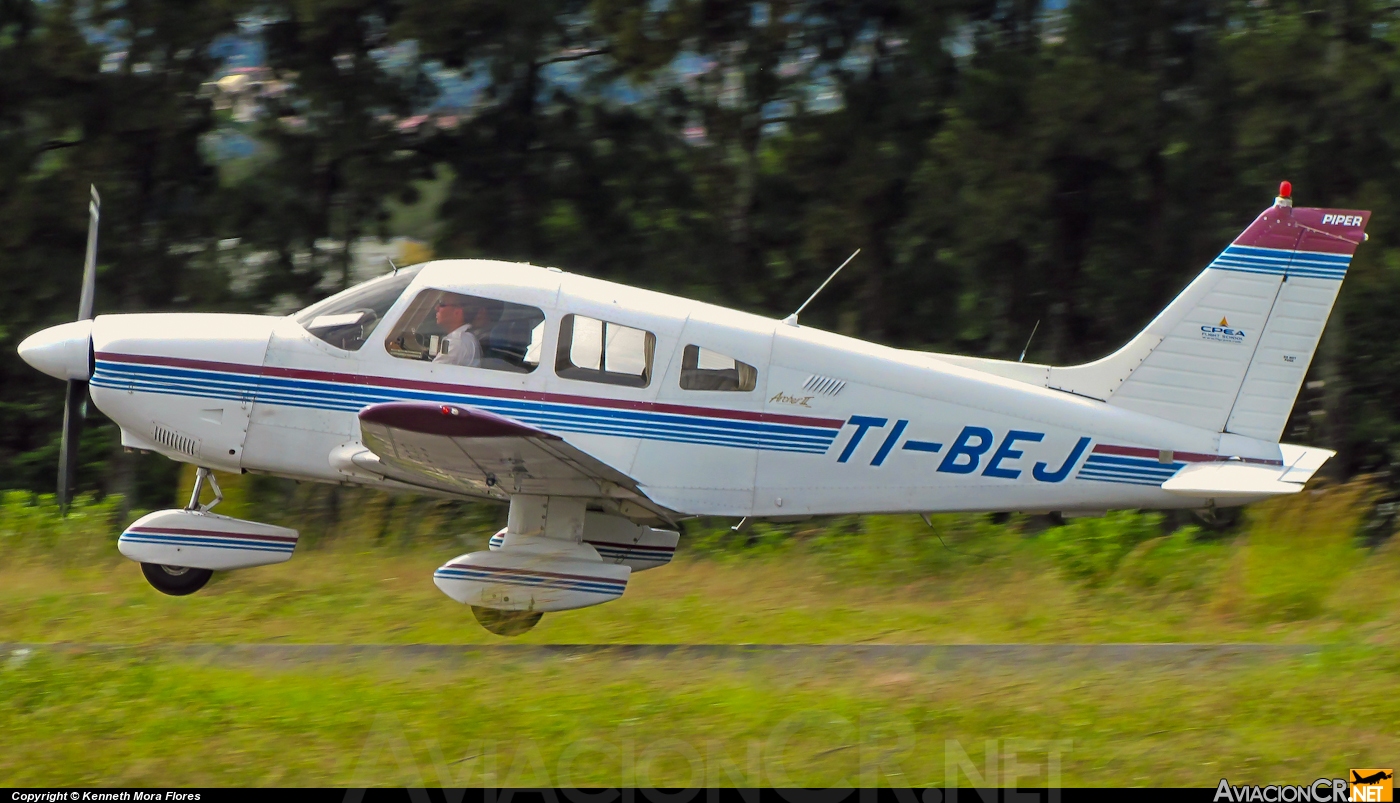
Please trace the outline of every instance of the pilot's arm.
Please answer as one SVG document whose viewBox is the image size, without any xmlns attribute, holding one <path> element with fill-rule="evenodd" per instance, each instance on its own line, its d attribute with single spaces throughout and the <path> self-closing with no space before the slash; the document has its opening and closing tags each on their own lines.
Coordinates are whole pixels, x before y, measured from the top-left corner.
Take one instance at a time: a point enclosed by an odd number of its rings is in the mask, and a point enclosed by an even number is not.
<svg viewBox="0 0 1400 803">
<path fill-rule="evenodd" d="M 481 348 L 479 340 L 475 334 L 470 331 L 470 326 L 466 324 L 443 337 L 441 350 L 433 361 L 437 363 L 458 365 L 468 367 L 479 367 L 481 360 Z"/>
</svg>

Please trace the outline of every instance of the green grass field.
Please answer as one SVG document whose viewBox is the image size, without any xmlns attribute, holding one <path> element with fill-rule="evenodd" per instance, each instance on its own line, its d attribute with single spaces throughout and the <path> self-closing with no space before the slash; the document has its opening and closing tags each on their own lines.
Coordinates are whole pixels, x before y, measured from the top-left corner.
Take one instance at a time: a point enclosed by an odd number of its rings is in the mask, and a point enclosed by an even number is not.
<svg viewBox="0 0 1400 803">
<path fill-rule="evenodd" d="M 1217 539 L 1191 529 L 1166 535 L 1154 517 L 1121 514 L 1036 533 L 1023 522 L 997 527 L 978 517 L 936 517 L 931 531 L 916 517 L 877 517 L 756 529 L 752 540 L 693 526 L 676 564 L 636 575 L 621 601 L 549 616 L 520 643 L 1010 643 L 1253 642 L 1319 645 L 1305 654 L 1177 664 L 997 661 L 949 666 L 855 661 L 568 657 L 522 659 L 486 651 L 460 664 L 375 658 L 297 663 L 184 658 L 162 651 L 38 650 L 0 663 L 0 782 L 11 784 L 642 784 L 924 784 L 1002 782 L 1019 772 L 1023 784 L 1185 784 L 1305 782 L 1355 766 L 1393 766 L 1400 749 L 1400 542 L 1368 550 L 1354 538 L 1365 489 L 1348 487 L 1255 507 L 1238 533 Z M 109 508 L 93 505 L 60 524 L 43 506 L 13 497 L 0 507 L 0 642 L 148 645 L 293 642 L 349 644 L 498 643 L 431 583 L 432 569 L 483 537 L 383 538 L 389 516 L 421 515 L 372 500 L 282 565 L 225 574 L 191 598 L 165 598 L 146 586 L 137 566 L 114 556 Z"/>
</svg>

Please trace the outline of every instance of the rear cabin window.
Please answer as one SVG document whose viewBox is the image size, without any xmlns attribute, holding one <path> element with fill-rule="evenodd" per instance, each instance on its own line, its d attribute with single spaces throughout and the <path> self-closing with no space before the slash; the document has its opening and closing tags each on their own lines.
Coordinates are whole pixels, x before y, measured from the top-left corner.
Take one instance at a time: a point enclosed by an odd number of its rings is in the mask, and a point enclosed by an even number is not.
<svg viewBox="0 0 1400 803">
<path fill-rule="evenodd" d="M 386 350 L 395 357 L 444 364 L 530 374 L 539 365 L 544 333 L 545 314 L 536 307 L 471 295 L 430 289 L 420 292 L 386 340 Z"/>
<path fill-rule="evenodd" d="M 562 319 L 556 363 L 556 375 L 565 378 L 635 387 L 646 387 L 650 380 L 656 340 L 654 334 L 635 328 L 570 313 Z"/>
<path fill-rule="evenodd" d="M 687 390 L 730 391 L 752 391 L 756 388 L 757 370 L 752 366 L 712 350 L 695 345 L 688 345 L 684 348 L 680 378 L 680 388 Z"/>
</svg>

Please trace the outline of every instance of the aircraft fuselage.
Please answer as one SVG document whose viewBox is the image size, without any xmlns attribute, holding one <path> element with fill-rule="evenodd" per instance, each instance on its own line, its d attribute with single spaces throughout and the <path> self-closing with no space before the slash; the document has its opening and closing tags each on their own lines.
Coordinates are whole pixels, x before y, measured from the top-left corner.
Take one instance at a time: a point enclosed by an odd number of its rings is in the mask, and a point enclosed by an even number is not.
<svg viewBox="0 0 1400 803">
<path fill-rule="evenodd" d="M 93 321 L 92 401 L 121 427 L 124 444 L 218 470 L 262 472 L 308 480 L 412 489 L 358 468 L 348 458 L 360 442 L 358 410 L 378 402 L 414 400 L 484 409 L 544 429 L 633 478 L 657 504 L 684 514 L 775 517 L 847 513 L 963 511 L 1061 511 L 1200 506 L 1202 501 L 1168 493 L 1158 486 L 1185 465 L 1234 458 L 1281 467 L 1281 449 L 1275 443 L 1189 426 L 944 361 L 935 354 L 904 351 L 698 302 L 528 265 L 462 259 L 430 263 L 416 274 L 355 350 L 339 347 L 313 334 L 295 317 L 200 314 L 108 315 Z M 427 290 L 464 294 L 543 313 L 525 356 L 507 370 L 434 361 L 386 340 Z M 592 377 L 559 354 L 579 347 L 582 327 L 601 321 L 600 361 L 633 342 L 645 377 L 626 385 L 605 370 Z M 688 346 L 732 360 L 735 370 L 699 369 Z M 734 388 L 682 387 L 682 376 L 712 376 Z M 504 488 L 481 488 L 481 496 L 506 499 Z M 424 325 L 409 346 L 433 342 Z"/>
</svg>

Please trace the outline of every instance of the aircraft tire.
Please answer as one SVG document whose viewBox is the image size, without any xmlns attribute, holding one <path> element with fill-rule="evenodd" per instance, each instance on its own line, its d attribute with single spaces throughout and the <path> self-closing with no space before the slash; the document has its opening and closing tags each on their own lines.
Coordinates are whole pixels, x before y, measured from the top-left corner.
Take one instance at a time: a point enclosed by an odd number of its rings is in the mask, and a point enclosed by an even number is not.
<svg viewBox="0 0 1400 803">
<path fill-rule="evenodd" d="M 151 586 L 162 593 L 172 596 L 183 596 L 191 594 L 203 588 L 212 576 L 212 570 L 162 565 L 142 562 L 141 565 L 143 574 Z"/>
<path fill-rule="evenodd" d="M 471 606 L 475 618 L 488 631 L 496 635 L 508 637 L 520 635 L 532 629 L 542 619 L 542 612 L 534 611 L 509 611 L 475 606 Z"/>
<path fill-rule="evenodd" d="M 1216 534 L 1222 533 L 1233 528 L 1241 521 L 1243 507 L 1229 507 L 1227 508 L 1195 509 L 1191 511 L 1200 524 L 1209 531 Z"/>
</svg>

